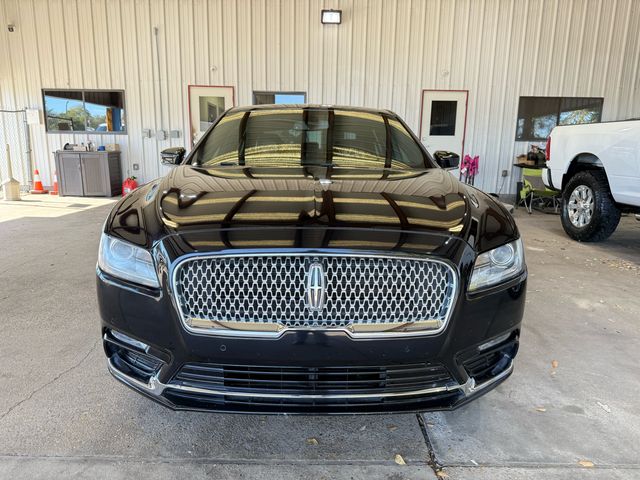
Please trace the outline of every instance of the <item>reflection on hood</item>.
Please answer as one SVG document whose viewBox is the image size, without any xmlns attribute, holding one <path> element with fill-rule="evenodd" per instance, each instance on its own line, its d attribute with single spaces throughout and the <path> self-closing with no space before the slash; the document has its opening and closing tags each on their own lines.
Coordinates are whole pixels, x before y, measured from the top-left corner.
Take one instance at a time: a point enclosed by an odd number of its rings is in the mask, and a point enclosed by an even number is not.
<svg viewBox="0 0 640 480">
<path fill-rule="evenodd" d="M 415 170 L 394 170 L 346 169 L 318 166 L 282 168 L 223 167 L 213 168 L 182 166 L 174 169 L 167 177 L 143 187 L 123 199 L 113 211 L 109 230 L 127 241 L 148 247 L 169 234 L 179 242 L 181 252 L 239 248 L 332 248 L 418 251 L 423 254 L 449 248 L 446 242 L 455 237 L 482 251 L 513 239 L 517 231 L 512 218 L 484 194 L 463 185 L 447 172 L 439 169 Z"/>
<path fill-rule="evenodd" d="M 406 230 L 427 229 L 454 231 L 460 227 L 466 210 L 464 196 L 457 190 L 455 180 L 447 173 L 440 170 L 399 172 L 387 171 L 382 173 L 368 170 L 352 170 L 338 171 L 329 179 L 318 179 L 307 169 L 217 169 L 197 169 L 185 167 L 176 169 L 171 176 L 171 186 L 160 197 L 162 220 L 167 227 L 177 229 L 188 226 L 218 224 L 224 228 L 254 225 L 295 226 L 319 226 L 338 227 L 342 226 L 381 227 Z"/>
</svg>

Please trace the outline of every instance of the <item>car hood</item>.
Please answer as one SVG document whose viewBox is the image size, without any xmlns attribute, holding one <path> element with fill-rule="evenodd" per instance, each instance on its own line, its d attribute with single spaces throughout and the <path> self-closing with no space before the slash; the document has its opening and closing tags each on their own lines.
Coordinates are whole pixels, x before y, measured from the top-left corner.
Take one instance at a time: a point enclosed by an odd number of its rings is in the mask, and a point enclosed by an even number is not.
<svg viewBox="0 0 640 480">
<path fill-rule="evenodd" d="M 456 180 L 449 172 L 440 169 L 416 170 L 374 170 L 315 167 L 295 168 L 201 168 L 186 165 L 174 168 L 169 175 L 141 187 L 118 203 L 107 221 L 106 232 L 147 248 L 169 235 L 179 239 L 182 252 L 218 250 L 236 248 L 337 248 L 433 252 L 453 238 L 463 240 L 477 251 L 484 251 L 517 238 L 517 230 L 512 218 L 501 205 L 485 194 Z"/>
</svg>

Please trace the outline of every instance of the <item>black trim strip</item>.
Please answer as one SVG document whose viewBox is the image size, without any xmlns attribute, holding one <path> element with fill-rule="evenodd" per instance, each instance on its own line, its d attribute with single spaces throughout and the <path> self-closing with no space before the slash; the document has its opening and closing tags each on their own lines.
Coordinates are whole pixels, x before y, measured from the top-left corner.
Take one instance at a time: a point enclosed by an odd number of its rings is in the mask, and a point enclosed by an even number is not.
<svg viewBox="0 0 640 480">
<path fill-rule="evenodd" d="M 245 158 L 246 136 L 246 132 L 248 120 L 251 113 L 251 111 L 247 111 L 243 116 L 240 123 L 239 130 L 238 160 L 239 165 L 244 166 L 245 164 Z"/>
<path fill-rule="evenodd" d="M 326 166 L 327 164 L 326 178 L 330 178 L 333 168 L 333 157 L 334 137 L 335 117 L 335 113 L 333 109 L 328 109 L 328 124 L 326 144 Z"/>
<path fill-rule="evenodd" d="M 389 170 L 391 166 L 392 156 L 392 149 L 391 129 L 387 115 L 382 115 L 383 120 L 385 125 L 386 138 L 385 155 L 385 160 L 384 169 L 381 175 L 381 181 L 387 178 L 389 174 Z"/>
</svg>

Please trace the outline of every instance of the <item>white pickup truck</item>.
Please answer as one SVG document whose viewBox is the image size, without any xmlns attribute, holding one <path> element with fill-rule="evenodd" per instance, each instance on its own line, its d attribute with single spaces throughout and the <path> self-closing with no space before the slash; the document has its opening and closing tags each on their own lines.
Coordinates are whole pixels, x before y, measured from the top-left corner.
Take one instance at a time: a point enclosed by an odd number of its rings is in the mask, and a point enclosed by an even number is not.
<svg viewBox="0 0 640 480">
<path fill-rule="evenodd" d="M 616 229 L 622 212 L 640 213 L 640 120 L 621 121 L 554 127 L 547 143 L 547 166 L 542 173 L 544 183 L 548 187 L 562 192 L 562 206 L 561 219 L 564 230 L 572 238 L 579 241 L 600 241 L 609 237 Z"/>
</svg>

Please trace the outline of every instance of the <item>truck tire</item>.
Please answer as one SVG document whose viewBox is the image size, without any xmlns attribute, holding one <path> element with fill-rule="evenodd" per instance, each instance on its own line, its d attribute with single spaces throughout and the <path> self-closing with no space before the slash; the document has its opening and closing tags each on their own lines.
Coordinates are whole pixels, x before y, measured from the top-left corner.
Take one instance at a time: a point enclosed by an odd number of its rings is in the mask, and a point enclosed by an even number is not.
<svg viewBox="0 0 640 480">
<path fill-rule="evenodd" d="M 563 190 L 562 196 L 563 200 L 561 216 L 562 225 L 566 233 L 573 239 L 583 242 L 598 242 L 606 239 L 614 232 L 620 220 L 621 214 L 620 210 L 616 205 L 610 191 L 609 185 L 604 171 L 598 170 L 580 171 L 570 179 Z"/>
</svg>

